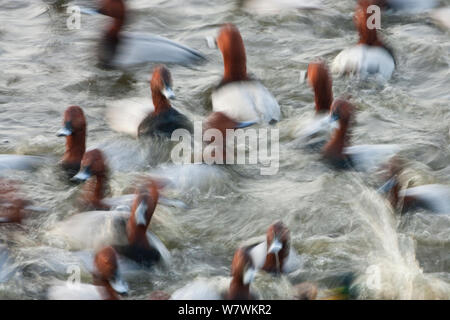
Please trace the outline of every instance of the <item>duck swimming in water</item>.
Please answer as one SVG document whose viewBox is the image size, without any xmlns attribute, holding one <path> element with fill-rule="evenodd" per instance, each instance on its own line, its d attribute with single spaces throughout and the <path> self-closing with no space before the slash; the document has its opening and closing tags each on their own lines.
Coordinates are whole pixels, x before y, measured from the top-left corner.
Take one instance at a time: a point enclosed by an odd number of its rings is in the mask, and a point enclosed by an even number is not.
<svg viewBox="0 0 450 320">
<path fill-rule="evenodd" d="M 248 251 L 251 258 L 256 269 L 265 271 L 271 273 L 288 273 L 298 269 L 300 266 L 300 261 L 298 256 L 292 249 L 290 243 L 291 239 L 289 230 L 280 220 L 279 222 L 274 223 L 268 228 L 265 241 L 260 243 L 248 246 Z"/>
<path fill-rule="evenodd" d="M 379 38 L 375 27 L 369 28 L 368 23 L 370 16 L 368 9 L 372 4 L 370 0 L 359 0 L 356 7 L 354 18 L 354 22 L 359 34 L 359 41 L 357 45 L 344 50 L 336 56 L 332 63 L 332 71 L 339 74 L 354 74 L 364 79 L 372 75 L 377 77 L 381 81 L 386 81 L 390 79 L 395 69 L 395 60 L 391 51 Z"/>
<path fill-rule="evenodd" d="M 52 285 L 48 290 L 48 298 L 51 300 L 119 300 L 119 295 L 125 295 L 128 291 L 128 285 L 122 278 L 117 259 L 117 255 L 115 251 L 112 247 L 107 247 L 98 251 L 95 256 L 94 261 L 95 269 L 93 273 L 93 284 L 87 284 L 83 283 L 71 284 L 64 283 Z"/>
<path fill-rule="evenodd" d="M 66 149 L 63 157 L 61 160 L 61 166 L 71 179 L 80 170 L 80 166 L 86 147 L 86 121 L 83 110 L 78 106 L 70 106 L 64 111 L 63 126 L 57 133 L 57 137 L 66 137 Z"/>
<path fill-rule="evenodd" d="M 404 184 L 403 177 L 406 167 L 406 162 L 402 159 L 398 157 L 394 157 L 388 164 L 388 173 L 390 178 L 378 191 L 385 194 L 394 209 L 396 209 L 402 214 L 415 209 L 421 208 L 437 214 L 450 214 L 450 186 L 435 183 L 410 186 Z"/>
<path fill-rule="evenodd" d="M 203 280 L 197 280 L 175 291 L 171 296 L 171 300 L 253 300 L 257 299 L 256 295 L 251 292 L 250 285 L 254 278 L 256 271 L 251 258 L 247 249 L 243 248 L 239 248 L 235 253 L 232 261 L 231 270 L 231 279 L 228 288 L 223 287 L 223 283 L 214 283 L 213 281 Z"/>
<path fill-rule="evenodd" d="M 119 255 L 133 261 L 145 266 L 150 266 L 161 260 L 166 264 L 170 259 L 170 254 L 167 249 L 157 236 L 147 230 L 149 226 L 157 204 L 159 196 L 158 186 L 152 183 L 141 186 L 136 190 L 134 201 L 129 212 L 119 211 L 94 211 L 78 213 L 63 221 L 58 223 L 52 231 L 53 234 L 64 239 L 72 248 L 77 250 L 86 249 L 95 249 L 108 245 L 112 246 Z"/>
<path fill-rule="evenodd" d="M 99 59 L 102 64 L 109 67 L 124 68 L 134 65 L 148 62 L 171 63 L 184 65 L 188 65 L 206 61 L 205 57 L 199 52 L 186 46 L 157 35 L 132 33 L 122 31 L 127 19 L 127 12 L 124 0 L 101 0 L 99 10 L 86 9 L 82 9 L 82 12 L 90 14 L 102 14 L 112 18 L 112 22 L 104 33 L 100 44 Z"/>
<path fill-rule="evenodd" d="M 107 116 L 109 124 L 113 130 L 141 138 L 146 137 L 159 137 L 170 138 L 174 130 L 179 129 L 184 129 L 191 133 L 193 132 L 193 125 L 189 119 L 172 106 L 170 100 L 174 99 L 175 95 L 172 88 L 172 78 L 169 70 L 163 65 L 159 65 L 154 68 L 150 84 L 152 102 L 148 101 L 138 103 L 126 100 L 112 102 L 108 105 Z"/>
<path fill-rule="evenodd" d="M 111 208 L 102 201 L 105 196 L 108 178 L 108 169 L 102 152 L 98 149 L 94 149 L 85 153 L 81 161 L 80 170 L 71 180 L 73 181 L 86 182 L 83 188 L 80 204 L 83 208 L 99 210 L 108 210 Z"/>
<path fill-rule="evenodd" d="M 173 99 L 175 96 L 172 89 L 172 80 L 170 72 L 165 66 L 158 66 L 154 69 L 153 73 L 150 85 L 151 85 L 152 99 L 154 107 L 154 111 L 148 115 L 139 125 L 138 130 L 138 137 L 149 136 L 161 136 L 169 138 L 176 129 L 185 129 L 192 134 L 193 128 L 191 121 L 185 116 L 171 106 L 170 99 Z"/>
<path fill-rule="evenodd" d="M 331 108 L 332 118 L 339 122 L 339 126 L 334 132 L 331 138 L 323 148 L 322 153 L 325 160 L 337 168 L 353 168 L 362 171 L 370 171 L 378 168 L 405 147 L 404 145 L 389 144 L 367 145 L 360 145 L 350 146 L 350 131 L 352 124 L 355 107 L 351 103 L 344 99 L 339 98 L 334 100 Z"/>
<path fill-rule="evenodd" d="M 216 42 L 223 56 L 224 66 L 224 74 L 221 83 L 212 93 L 212 104 L 214 112 L 222 112 L 234 121 L 241 122 L 254 121 L 258 123 L 270 123 L 279 121 L 281 116 L 280 106 L 272 95 L 259 81 L 253 80 L 247 75 L 246 60 L 246 54 L 243 40 L 237 27 L 231 24 L 225 24 L 220 30 Z"/>
</svg>

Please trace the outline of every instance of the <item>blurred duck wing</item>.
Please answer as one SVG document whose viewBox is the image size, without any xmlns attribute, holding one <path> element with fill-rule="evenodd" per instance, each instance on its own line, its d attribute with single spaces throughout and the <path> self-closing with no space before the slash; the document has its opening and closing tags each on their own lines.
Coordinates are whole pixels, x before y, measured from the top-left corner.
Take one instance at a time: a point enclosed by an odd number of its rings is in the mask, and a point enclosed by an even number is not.
<svg viewBox="0 0 450 320">
<path fill-rule="evenodd" d="M 281 114 L 280 107 L 271 93 L 258 81 L 246 81 L 242 82 L 234 82 L 221 86 L 212 93 L 212 103 L 214 112 L 222 112 L 235 121 L 241 122 L 254 121 L 261 123 L 268 123 L 272 121 L 279 121 Z"/>
<path fill-rule="evenodd" d="M 73 250 L 90 249 L 96 249 L 108 245 L 119 244 L 126 243 L 126 233 L 125 229 L 126 221 L 129 216 L 129 212 L 117 211 L 93 211 L 76 214 L 57 224 L 50 234 L 66 241 Z"/>
<path fill-rule="evenodd" d="M 284 263 L 282 271 L 284 273 L 291 273 L 296 271 L 303 267 L 303 260 L 299 254 L 292 248 L 291 248 L 289 253 L 288 258 Z"/>
<path fill-rule="evenodd" d="M 348 147 L 344 149 L 344 153 L 351 158 L 353 164 L 356 170 L 361 171 L 371 171 L 377 169 L 381 165 L 387 161 L 393 156 L 401 150 L 404 147 L 400 145 L 379 144 L 381 145 L 360 145 Z"/>
<path fill-rule="evenodd" d="M 206 59 L 200 52 L 178 43 L 156 35 L 151 35 L 135 33 L 131 33 L 123 32 L 120 44 L 117 52 L 111 64 L 120 68 L 124 68 L 129 66 L 148 62 L 171 63 L 186 65 L 200 62 Z"/>
<path fill-rule="evenodd" d="M 355 46 L 344 50 L 333 60 L 331 68 L 332 72 L 340 74 L 354 74 L 364 79 L 371 75 L 378 75 L 382 77 L 382 80 L 389 80 L 395 68 L 395 63 L 391 54 L 385 48 L 363 45 L 357 45 Z"/>
<path fill-rule="evenodd" d="M 150 245 L 160 253 L 162 260 L 166 265 L 169 265 L 171 260 L 171 255 L 169 251 L 165 245 L 162 242 L 153 232 L 149 231 L 147 231 L 146 235 Z"/>
<path fill-rule="evenodd" d="M 147 98 L 141 99 L 127 99 L 108 102 L 106 114 L 107 121 L 110 127 L 115 131 L 137 137 L 139 125 L 148 115 L 154 111 L 154 107 L 151 99 Z"/>
<path fill-rule="evenodd" d="M 400 191 L 400 196 L 405 197 L 411 197 L 417 200 L 422 203 L 431 210 L 436 213 L 443 214 L 450 214 L 450 187 L 444 185 L 434 184 L 424 185 L 405 189 Z"/>
</svg>

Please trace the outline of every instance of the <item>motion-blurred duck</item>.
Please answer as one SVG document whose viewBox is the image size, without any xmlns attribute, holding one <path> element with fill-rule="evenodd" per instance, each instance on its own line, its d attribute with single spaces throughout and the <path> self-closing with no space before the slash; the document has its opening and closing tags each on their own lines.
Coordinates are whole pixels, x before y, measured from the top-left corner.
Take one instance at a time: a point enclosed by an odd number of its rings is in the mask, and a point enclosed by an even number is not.
<svg viewBox="0 0 450 320">
<path fill-rule="evenodd" d="M 339 121 L 339 127 L 335 130 L 331 139 L 327 143 L 322 150 L 323 156 L 328 162 L 338 168 L 352 168 L 363 171 L 370 171 L 376 169 L 386 162 L 397 153 L 405 146 L 399 145 L 384 144 L 374 145 L 363 145 L 349 146 L 349 130 L 352 124 L 353 116 L 355 108 L 351 103 L 343 99 L 335 99 L 331 107 L 332 117 Z"/>
<path fill-rule="evenodd" d="M 391 178 L 378 190 L 382 193 L 386 195 L 391 204 L 394 209 L 398 209 L 402 214 L 417 208 L 421 208 L 437 214 L 450 214 L 450 186 L 439 184 L 426 184 L 410 186 L 404 183 L 404 177 L 406 169 L 406 165 L 405 161 L 395 156 L 388 165 L 388 173 Z"/>
<path fill-rule="evenodd" d="M 290 245 L 291 238 L 289 230 L 280 220 L 269 227 L 266 234 L 266 240 L 260 243 L 248 246 L 248 251 L 256 270 L 262 270 L 271 273 L 288 273 L 297 270 L 300 266 L 300 261 L 299 257 Z"/>
<path fill-rule="evenodd" d="M 74 249 L 93 249 L 104 246 L 112 245 L 119 255 L 127 258 L 142 265 L 150 266 L 159 261 L 163 258 L 163 262 L 168 263 L 170 258 L 170 254 L 167 249 L 157 236 L 147 230 L 153 216 L 159 197 L 158 187 L 154 184 L 149 184 L 139 187 L 136 191 L 135 197 L 130 212 L 118 211 L 97 211 L 85 212 L 77 214 L 64 221 L 58 223 L 51 233 L 55 235 L 63 237 Z"/>
<path fill-rule="evenodd" d="M 191 133 L 193 132 L 193 127 L 191 121 L 184 115 L 171 106 L 170 99 L 176 98 L 172 88 L 172 78 L 169 70 L 165 66 L 161 65 L 154 68 L 150 84 L 152 99 L 152 103 L 132 103 L 126 100 L 112 102 L 108 107 L 107 116 L 110 126 L 116 131 L 139 137 L 161 137 L 170 138 L 174 130 L 179 129 L 184 129 Z"/>
<path fill-rule="evenodd" d="M 46 208 L 39 207 L 32 205 L 32 202 L 24 197 L 20 192 L 18 185 L 18 182 L 0 178 L 0 224 L 7 224 L 12 223 L 17 224 L 21 224 L 23 220 L 27 218 L 30 214 L 35 213 L 43 212 L 47 210 Z"/>
<path fill-rule="evenodd" d="M 315 118 L 304 128 L 300 131 L 299 139 L 302 140 L 310 145 L 322 144 L 334 128 L 335 122 L 332 120 L 330 111 L 333 100 L 332 78 L 330 74 L 327 66 L 324 61 L 314 61 L 309 63 L 306 75 L 308 83 L 314 91 L 315 103 Z"/>
<path fill-rule="evenodd" d="M 369 28 L 368 23 L 370 16 L 368 9 L 372 3 L 368 0 L 359 0 L 355 11 L 354 22 L 359 34 L 359 41 L 357 45 L 343 51 L 337 55 L 332 64 L 332 71 L 341 74 L 355 74 L 364 79 L 371 75 L 377 76 L 380 81 L 385 81 L 390 79 L 395 69 L 395 60 L 392 53 L 377 36 L 377 31 L 375 27 Z"/>
<path fill-rule="evenodd" d="M 197 280 L 174 292 L 171 297 L 172 300 L 253 300 L 257 297 L 250 291 L 250 285 L 254 278 L 256 271 L 247 249 L 241 248 L 236 251 L 232 261 L 231 272 L 232 278 L 227 289 L 224 283 L 216 283 L 207 279 Z"/>
<path fill-rule="evenodd" d="M 97 252 L 94 260 L 95 270 L 93 274 L 93 284 L 77 283 L 73 283 L 69 284 L 65 282 L 52 285 L 48 290 L 48 298 L 51 300 L 119 300 L 119 295 L 125 295 L 128 291 L 128 284 L 122 280 L 115 250 L 111 247 L 106 247 Z"/>
<path fill-rule="evenodd" d="M 247 75 L 246 62 L 246 54 L 243 40 L 237 27 L 231 24 L 226 24 L 220 30 L 216 42 L 223 55 L 224 67 L 224 74 L 221 83 L 212 93 L 212 104 L 214 112 L 223 112 L 231 119 L 237 122 L 242 122 L 253 121 L 259 123 L 271 123 L 279 121 L 281 116 L 280 108 L 277 102 L 270 92 L 258 81 L 252 79 Z"/>
<path fill-rule="evenodd" d="M 66 149 L 63 157 L 61 160 L 61 166 L 71 179 L 80 169 L 80 165 L 86 148 L 86 119 L 83 110 L 78 106 L 70 106 L 65 110 L 63 120 L 63 126 L 57 133 L 57 137 L 66 137 Z"/>
<path fill-rule="evenodd" d="M 122 31 L 124 25 L 126 21 L 126 7 L 123 0 L 101 0 L 99 10 L 83 9 L 82 12 L 89 14 L 102 14 L 113 18 L 113 21 L 104 33 L 100 46 L 100 52 L 99 57 L 101 62 L 106 66 L 122 68 L 138 64 L 149 62 L 153 62 L 170 63 L 186 65 L 205 61 L 205 57 L 199 52 L 176 42 L 167 39 L 156 35 L 131 33 Z"/>
</svg>

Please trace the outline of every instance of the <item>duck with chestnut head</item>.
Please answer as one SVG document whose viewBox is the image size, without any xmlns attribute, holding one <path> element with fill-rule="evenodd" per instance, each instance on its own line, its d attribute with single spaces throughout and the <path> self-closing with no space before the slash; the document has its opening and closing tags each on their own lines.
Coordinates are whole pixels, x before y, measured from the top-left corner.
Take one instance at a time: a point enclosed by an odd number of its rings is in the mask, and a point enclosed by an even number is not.
<svg viewBox="0 0 450 320">
<path fill-rule="evenodd" d="M 291 248 L 291 242 L 290 231 L 283 222 L 278 221 L 268 227 L 265 241 L 255 244 L 246 247 L 252 260 L 253 264 L 257 270 L 261 270 L 270 273 L 274 274 L 289 273 L 299 269 L 301 266 L 301 260 L 297 253 Z"/>
<path fill-rule="evenodd" d="M 170 138 L 175 130 L 180 129 L 184 129 L 193 134 L 193 127 L 191 121 L 184 115 L 171 106 L 170 100 L 176 98 L 172 88 L 172 79 L 170 71 L 165 66 L 161 65 L 154 69 L 150 84 L 154 111 L 148 114 L 146 118 L 142 120 L 137 129 L 138 131 L 138 137 L 155 136 Z"/>
<path fill-rule="evenodd" d="M 67 174 L 70 179 L 79 171 L 81 162 L 86 148 L 86 119 L 83 110 L 78 106 L 70 106 L 65 110 L 63 120 L 63 126 L 57 133 L 57 137 L 66 137 L 66 147 L 64 155 L 60 163 L 62 168 Z"/>
<path fill-rule="evenodd" d="M 256 274 L 256 269 L 249 254 L 248 249 L 244 248 L 239 248 L 234 255 L 231 266 L 231 279 L 228 285 L 222 281 L 218 282 L 213 279 L 198 279 L 175 291 L 170 298 L 173 300 L 254 300 L 258 298 L 251 290 L 250 286 Z"/>
<path fill-rule="evenodd" d="M 322 155 L 326 161 L 336 168 L 345 169 L 355 169 L 359 171 L 373 171 L 379 168 L 399 152 L 408 147 L 407 145 L 391 144 L 350 145 L 350 135 L 351 129 L 354 124 L 354 120 L 355 106 L 342 97 L 334 100 L 331 108 L 332 118 L 338 122 L 339 126 L 335 129 L 331 138 L 327 143 L 322 150 Z"/>
<path fill-rule="evenodd" d="M 100 43 L 99 54 L 99 59 L 102 64 L 107 67 L 122 68 L 127 68 L 131 66 L 149 62 L 172 63 L 184 65 L 188 65 L 200 63 L 206 61 L 206 58 L 198 51 L 181 44 L 157 35 L 136 33 L 123 31 L 125 25 L 128 20 L 127 7 L 124 0 L 101 0 L 98 9 L 81 8 L 81 12 L 92 15 L 101 14 L 113 18 L 111 22 L 103 33 L 102 39 Z"/>
<path fill-rule="evenodd" d="M 120 295 L 126 295 L 128 291 L 128 285 L 122 278 L 118 262 L 116 251 L 111 247 L 106 247 L 96 252 L 94 259 L 93 284 L 80 283 L 68 285 L 67 283 L 56 284 L 51 286 L 48 290 L 48 298 L 51 300 L 118 300 Z"/>
<path fill-rule="evenodd" d="M 381 81 L 386 81 L 390 79 L 395 69 L 395 60 L 392 51 L 379 39 L 376 27 L 369 27 L 368 22 L 371 18 L 369 7 L 373 4 L 371 0 L 359 0 L 356 7 L 354 17 L 354 22 L 359 34 L 359 42 L 354 46 L 344 50 L 333 60 L 332 67 L 332 71 L 339 74 L 354 74 L 364 79 L 370 76 L 374 76 Z"/>
<path fill-rule="evenodd" d="M 159 185 L 151 181 L 147 181 L 147 183 L 137 188 L 131 208 L 128 212 L 124 211 L 91 211 L 78 213 L 58 223 L 53 229 L 51 233 L 64 241 L 74 250 L 94 249 L 108 245 L 113 246 L 117 253 L 121 256 L 138 263 L 139 265 L 150 266 L 162 260 L 166 264 L 170 262 L 170 253 L 161 241 L 155 234 L 148 230 L 159 199 Z"/>
<path fill-rule="evenodd" d="M 72 181 L 85 182 L 82 192 L 81 198 L 79 202 L 83 209 L 108 210 L 111 208 L 101 200 L 103 200 L 107 189 L 108 175 L 108 168 L 103 153 L 98 149 L 94 149 L 85 153 L 80 164 L 80 171 L 71 179 Z"/>
<path fill-rule="evenodd" d="M 212 104 L 214 112 L 222 112 L 234 121 L 241 122 L 253 121 L 259 123 L 273 123 L 279 121 L 281 117 L 280 107 L 275 99 L 269 91 L 258 81 L 251 79 L 247 73 L 245 46 L 241 35 L 237 27 L 232 24 L 225 24 L 220 30 L 216 40 L 216 44 L 222 53 L 224 65 L 224 74 L 219 86 L 212 92 Z"/>
<path fill-rule="evenodd" d="M 437 214 L 450 214 L 450 186 L 436 183 L 409 185 L 407 182 L 407 161 L 399 157 L 393 157 L 386 166 L 386 171 L 389 178 L 385 184 L 379 190 L 380 193 L 384 194 L 391 204 L 394 209 L 403 214 L 416 209 L 423 209 L 429 212 Z"/>
</svg>

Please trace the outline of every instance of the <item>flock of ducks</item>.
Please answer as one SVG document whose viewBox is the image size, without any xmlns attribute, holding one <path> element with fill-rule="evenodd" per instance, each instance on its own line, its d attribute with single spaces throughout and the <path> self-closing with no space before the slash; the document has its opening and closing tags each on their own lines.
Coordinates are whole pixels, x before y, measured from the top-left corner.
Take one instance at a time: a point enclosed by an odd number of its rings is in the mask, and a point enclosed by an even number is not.
<svg viewBox="0 0 450 320">
<path fill-rule="evenodd" d="M 56 135 L 66 138 L 66 150 L 59 164 L 71 183 L 83 183 L 83 191 L 78 202 L 80 209 L 89 211 L 76 214 L 57 224 L 55 232 L 63 235 L 66 240 L 76 242 L 79 249 L 91 250 L 100 244 L 111 243 L 96 251 L 92 270 L 94 282 L 74 287 L 56 284 L 48 289 L 48 299 L 117 299 L 128 291 L 128 286 L 122 279 L 117 257 L 124 257 L 148 268 L 161 261 L 168 262 L 170 254 L 160 239 L 148 229 L 157 204 L 184 206 L 170 201 L 160 193 L 169 182 L 163 178 L 147 177 L 138 183 L 135 193 L 116 198 L 106 198 L 105 193 L 108 183 L 108 170 L 104 153 L 98 149 L 86 150 L 87 124 L 83 109 L 78 106 L 69 106 L 64 113 L 63 126 Z M 397 145 L 375 145 L 351 146 L 349 134 L 356 109 L 346 97 L 334 98 L 332 80 L 328 66 L 323 60 L 310 62 L 305 78 L 314 92 L 316 116 L 302 132 L 302 141 L 320 148 L 323 158 L 337 169 L 364 169 L 378 167 L 384 163 L 389 177 L 379 191 L 387 196 L 393 207 L 403 212 L 419 206 L 438 213 L 450 213 L 450 190 L 448 186 L 434 184 L 407 188 L 401 185 L 399 177 L 408 164 L 395 155 L 402 147 Z M 223 54 L 224 72 L 222 80 L 212 93 L 213 112 L 204 121 L 204 129 L 213 128 L 221 130 L 243 128 L 256 124 L 270 125 L 282 119 L 280 107 L 268 89 L 247 74 L 245 43 L 237 27 L 231 24 L 224 24 L 212 44 L 217 46 Z M 281 222 L 276 222 L 268 227 L 265 241 L 237 249 L 232 260 L 231 271 L 232 280 L 226 288 L 218 288 L 207 282 L 194 282 L 172 293 L 152 292 L 149 299 L 252 299 L 257 298 L 249 289 L 256 272 L 265 272 L 273 274 L 288 273 L 298 267 L 298 256 L 290 245 L 290 230 Z M 124 0 L 102 0 L 99 10 L 83 9 L 84 13 L 105 15 L 113 18 L 101 41 L 99 59 L 107 67 L 120 67 L 144 61 L 152 61 L 188 65 L 206 60 L 200 52 L 159 36 L 133 34 L 121 31 L 127 18 Z M 339 53 L 330 66 L 331 71 L 343 75 L 354 75 L 363 79 L 371 77 L 384 81 L 390 80 L 396 65 L 392 52 L 378 36 L 376 29 L 368 29 L 366 22 L 370 15 L 367 8 L 374 3 L 384 8 L 402 7 L 403 2 L 395 0 L 358 0 L 353 20 L 359 35 L 359 43 Z M 174 130 L 181 128 L 193 133 L 193 125 L 190 119 L 172 106 L 170 101 L 174 96 L 171 73 L 165 65 L 154 67 L 150 84 L 153 105 L 136 111 L 132 126 L 120 126 L 118 122 L 125 121 L 124 114 L 111 114 L 111 128 L 137 137 L 170 138 Z M 7 224 L 20 223 L 31 212 L 39 210 L 17 195 L 19 189 L 15 182 L 4 179 L 0 181 L 0 223 Z M 0 155 L 0 169 L 32 170 L 46 162 L 43 158 L 31 156 Z M 303 283 L 296 286 L 296 299 L 315 299 L 318 293 L 317 286 L 311 283 Z M 114 241 L 108 238 L 102 228 L 110 222 L 114 224 Z M 247 6 L 262 5 L 267 2 L 270 8 L 272 1 L 247 1 Z M 290 6 L 294 1 L 280 1 L 280 5 Z M 310 8 L 314 2 L 308 1 Z"/>
</svg>

